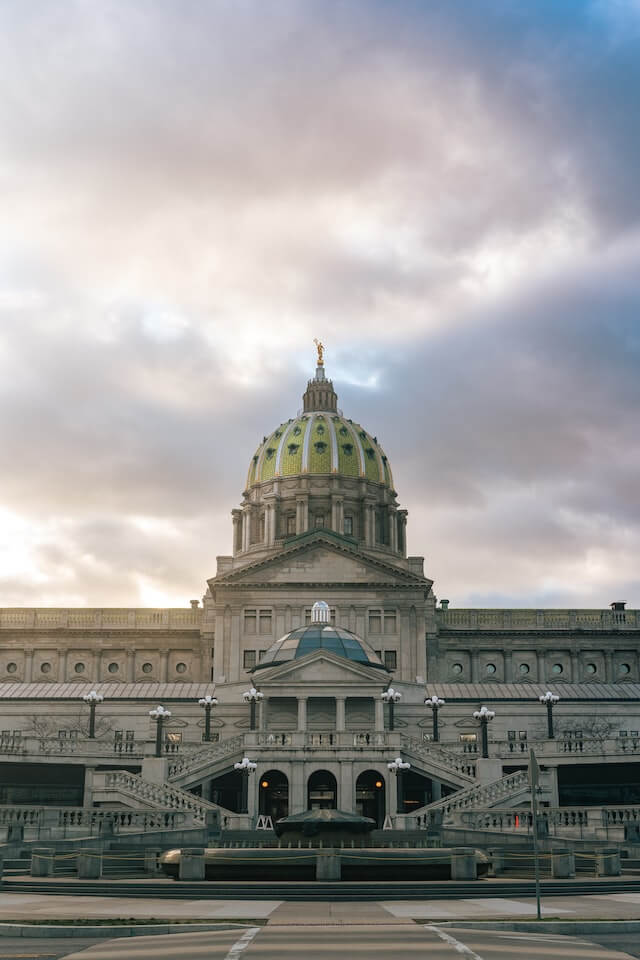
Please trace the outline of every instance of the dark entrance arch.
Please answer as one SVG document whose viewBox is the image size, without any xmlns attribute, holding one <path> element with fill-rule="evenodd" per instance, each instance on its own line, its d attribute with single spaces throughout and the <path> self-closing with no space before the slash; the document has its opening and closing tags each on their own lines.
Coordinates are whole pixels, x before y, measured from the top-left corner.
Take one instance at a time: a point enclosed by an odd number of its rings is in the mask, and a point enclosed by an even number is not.
<svg viewBox="0 0 640 960">
<path fill-rule="evenodd" d="M 287 775 L 276 769 L 268 771 L 260 777 L 259 786 L 259 814 L 272 817 L 273 824 L 280 818 L 288 816 L 289 810 L 289 785 Z"/>
<path fill-rule="evenodd" d="M 333 809 L 337 808 L 337 782 L 335 777 L 331 772 L 324 770 L 314 771 L 309 778 L 308 783 L 307 809 Z"/>
<path fill-rule="evenodd" d="M 383 827 L 386 810 L 385 797 L 385 779 L 377 770 L 367 770 L 359 775 L 356 782 L 356 811 L 359 815 L 375 819 L 378 829 Z"/>
</svg>

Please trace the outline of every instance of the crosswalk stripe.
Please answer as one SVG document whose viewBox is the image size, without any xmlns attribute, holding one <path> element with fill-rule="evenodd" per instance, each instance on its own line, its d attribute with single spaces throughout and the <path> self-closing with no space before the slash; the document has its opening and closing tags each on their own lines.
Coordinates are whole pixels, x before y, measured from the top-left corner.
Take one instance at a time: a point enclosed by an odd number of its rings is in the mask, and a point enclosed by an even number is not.
<svg viewBox="0 0 640 960">
<path fill-rule="evenodd" d="M 451 946 L 458 952 L 471 960 L 482 960 L 484 959 L 464 944 L 434 925 L 429 925 L 428 930 L 434 932 L 444 941 Z"/>
<path fill-rule="evenodd" d="M 258 927 L 248 929 L 239 940 L 231 947 L 224 960 L 236 960 L 240 955 L 249 945 L 261 928 Z"/>
</svg>

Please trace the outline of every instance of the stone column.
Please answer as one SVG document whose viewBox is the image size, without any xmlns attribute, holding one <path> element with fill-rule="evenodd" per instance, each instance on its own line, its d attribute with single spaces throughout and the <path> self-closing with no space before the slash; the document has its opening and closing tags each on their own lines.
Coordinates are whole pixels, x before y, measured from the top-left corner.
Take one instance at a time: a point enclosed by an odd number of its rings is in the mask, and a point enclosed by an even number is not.
<svg viewBox="0 0 640 960">
<path fill-rule="evenodd" d="M 25 667 L 24 665 L 25 673 L 24 678 L 25 682 L 32 682 L 33 668 L 33 650 L 26 650 L 25 653 Z"/>
<path fill-rule="evenodd" d="M 298 697 L 297 704 L 298 719 L 297 722 L 297 728 L 299 732 L 306 732 L 307 728 L 307 697 Z"/>
<path fill-rule="evenodd" d="M 130 683 L 135 681 L 134 651 L 128 648 L 125 653 L 126 657 L 126 661 L 125 670 L 126 681 Z"/>
<path fill-rule="evenodd" d="M 376 732 L 384 732 L 384 705 L 381 697 L 374 698 L 374 726 Z"/>
<path fill-rule="evenodd" d="M 160 653 L 160 661 L 159 678 L 160 682 L 165 683 L 168 681 L 168 651 L 162 650 Z"/>
<path fill-rule="evenodd" d="M 242 550 L 244 551 L 248 550 L 250 543 L 250 532 L 251 510 L 250 506 L 246 505 L 242 511 Z"/>
<path fill-rule="evenodd" d="M 232 552 L 234 556 L 242 549 L 242 512 L 239 508 L 232 509 L 233 536 L 232 539 Z"/>
<path fill-rule="evenodd" d="M 303 762 L 295 762 L 290 765 L 289 781 L 290 785 L 289 813 L 295 813 L 307 810 L 305 767 Z"/>
<path fill-rule="evenodd" d="M 395 507 L 390 506 L 388 513 L 389 535 L 389 544 L 390 548 L 393 552 L 397 552 L 398 547 L 397 544 L 397 513 Z"/>
<path fill-rule="evenodd" d="M 266 730 L 267 720 L 267 708 L 268 698 L 264 698 L 258 702 L 258 730 L 263 732 Z"/>
<path fill-rule="evenodd" d="M 404 556 L 408 555 L 407 554 L 406 533 L 407 519 L 408 512 L 405 510 L 399 510 L 398 514 L 400 521 L 400 537 L 399 552 Z"/>
<path fill-rule="evenodd" d="M 341 762 L 339 766 L 338 787 L 337 805 L 340 810 L 350 811 L 355 810 L 355 795 L 353 769 L 353 763 L 349 762 Z"/>
<path fill-rule="evenodd" d="M 229 677 L 232 682 L 237 682 L 241 679 L 240 672 L 240 619 L 241 613 L 240 609 L 233 608 L 231 619 L 231 630 L 229 658 Z"/>
<path fill-rule="evenodd" d="M 536 655 L 537 659 L 537 678 L 538 682 L 543 682 L 545 678 L 545 655 L 543 651 L 537 651 Z"/>
<path fill-rule="evenodd" d="M 336 732 L 344 732 L 346 728 L 346 712 L 345 708 L 346 704 L 346 698 L 343 696 L 335 698 L 336 710 Z"/>
<path fill-rule="evenodd" d="M 504 653 L 504 681 L 509 683 L 512 679 L 512 654 L 510 651 Z"/>
<path fill-rule="evenodd" d="M 613 656 L 611 652 L 605 652 L 605 673 L 606 681 L 610 683 L 615 681 L 614 671 L 613 664 Z"/>
<path fill-rule="evenodd" d="M 479 674 L 479 655 L 478 651 L 473 650 L 471 656 L 471 681 L 475 683 L 482 682 Z"/>
<path fill-rule="evenodd" d="M 578 656 L 577 652 L 571 652 L 570 656 L 571 658 L 571 682 L 575 683 L 579 682 L 579 677 Z"/>
</svg>

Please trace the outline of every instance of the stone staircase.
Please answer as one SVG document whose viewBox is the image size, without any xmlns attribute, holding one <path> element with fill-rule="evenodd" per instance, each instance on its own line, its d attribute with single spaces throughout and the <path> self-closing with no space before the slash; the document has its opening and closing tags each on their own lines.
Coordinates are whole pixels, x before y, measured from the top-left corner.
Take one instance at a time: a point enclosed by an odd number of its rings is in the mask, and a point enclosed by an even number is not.
<svg viewBox="0 0 640 960">
<path fill-rule="evenodd" d="M 480 784 L 476 783 L 446 798 L 426 805 L 407 815 L 398 815 L 397 819 L 405 822 L 407 826 L 418 824 L 427 826 L 440 820 L 443 825 L 452 824 L 458 815 L 467 810 L 489 809 L 493 806 L 520 800 L 529 793 L 528 771 L 519 771 L 489 783 Z"/>
<path fill-rule="evenodd" d="M 475 777 L 476 773 L 475 761 L 446 750 L 434 743 L 425 743 L 410 737 L 402 737 L 402 754 L 417 768 L 424 771 L 427 775 L 440 781 L 446 785 L 456 788 L 464 788 L 476 783 Z"/>
<path fill-rule="evenodd" d="M 187 791 L 168 783 L 157 784 L 144 780 L 141 776 L 121 770 L 97 773 L 94 785 L 94 802 L 105 803 L 119 803 L 125 806 L 146 806 L 151 808 L 168 809 L 179 811 L 188 815 L 196 825 L 206 824 L 208 811 L 217 811 L 221 820 L 229 823 L 238 819 L 238 815 L 217 804 L 210 802 Z"/>
<path fill-rule="evenodd" d="M 240 757 L 244 748 L 244 735 L 240 735 L 210 744 L 192 753 L 177 758 L 168 765 L 168 782 L 178 787 L 185 789 L 198 783 L 204 775 L 209 776 L 218 772 L 215 768 L 228 766 L 235 757 Z"/>
</svg>

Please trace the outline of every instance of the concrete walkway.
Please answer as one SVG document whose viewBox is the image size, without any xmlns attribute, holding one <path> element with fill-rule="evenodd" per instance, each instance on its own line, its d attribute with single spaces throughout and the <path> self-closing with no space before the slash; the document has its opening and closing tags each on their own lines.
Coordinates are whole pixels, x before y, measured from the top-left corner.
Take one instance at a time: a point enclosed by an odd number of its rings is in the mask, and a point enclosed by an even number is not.
<svg viewBox="0 0 640 960">
<path fill-rule="evenodd" d="M 338 889 L 335 902 L 314 902 L 294 903 L 275 900 L 183 900 L 81 896 L 68 897 L 51 895 L 2 893 L 0 897 L 0 923 L 61 919 L 152 918 L 164 921 L 192 919 L 211 920 L 273 920 L 274 925 L 299 924 L 337 924 L 357 921 L 369 924 L 407 922 L 411 920 L 439 920 L 526 919 L 535 916 L 535 901 L 531 898 L 476 898 L 428 901 L 345 902 L 340 900 Z M 640 892 L 583 896 L 551 897 L 543 900 L 543 916 L 569 920 L 586 919 L 640 919 Z"/>
</svg>

